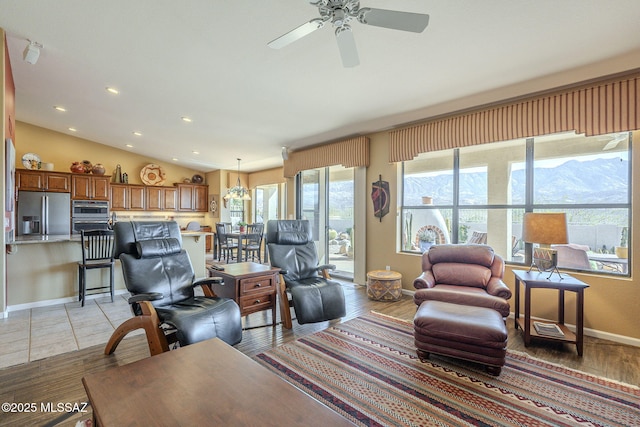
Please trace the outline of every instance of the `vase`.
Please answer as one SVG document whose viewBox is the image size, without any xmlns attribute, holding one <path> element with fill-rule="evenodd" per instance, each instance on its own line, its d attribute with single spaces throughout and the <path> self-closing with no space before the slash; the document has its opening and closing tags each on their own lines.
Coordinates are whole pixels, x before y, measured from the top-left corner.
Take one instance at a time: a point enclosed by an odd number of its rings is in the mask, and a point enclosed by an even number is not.
<svg viewBox="0 0 640 427">
<path fill-rule="evenodd" d="M 94 164 L 92 168 L 92 173 L 96 175 L 104 175 L 106 171 L 105 167 L 102 164 L 98 163 L 96 164 Z"/>
<path fill-rule="evenodd" d="M 71 172 L 76 173 L 84 173 L 85 169 L 83 164 L 80 162 L 73 162 L 71 166 L 70 167 Z"/>
<path fill-rule="evenodd" d="M 420 249 L 423 253 L 429 250 L 429 249 L 433 244 L 433 242 L 421 241 L 420 240 L 419 245 Z"/>
<path fill-rule="evenodd" d="M 628 247 L 615 246 L 615 255 L 619 258 L 624 259 L 628 258 Z"/>
<path fill-rule="evenodd" d="M 84 173 L 91 173 L 92 169 L 92 165 L 90 161 L 86 160 L 82 160 L 82 165 L 84 169 Z"/>
</svg>

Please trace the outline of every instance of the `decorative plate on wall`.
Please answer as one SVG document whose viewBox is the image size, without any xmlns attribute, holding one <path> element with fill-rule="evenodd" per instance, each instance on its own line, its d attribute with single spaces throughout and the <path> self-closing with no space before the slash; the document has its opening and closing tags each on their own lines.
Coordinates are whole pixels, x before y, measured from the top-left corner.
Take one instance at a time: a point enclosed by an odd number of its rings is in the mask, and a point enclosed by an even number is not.
<svg viewBox="0 0 640 427">
<path fill-rule="evenodd" d="M 191 182 L 197 184 L 201 184 L 204 182 L 204 178 L 200 175 L 196 174 L 191 178 Z"/>
<path fill-rule="evenodd" d="M 37 170 L 41 168 L 41 161 L 38 155 L 34 153 L 25 153 L 22 158 L 22 162 L 23 166 L 27 169 L 33 170 Z"/>
<path fill-rule="evenodd" d="M 162 185 L 165 181 L 165 173 L 161 166 L 154 164 L 147 164 L 140 172 L 140 176 L 142 181 L 145 185 L 158 186 Z"/>
</svg>

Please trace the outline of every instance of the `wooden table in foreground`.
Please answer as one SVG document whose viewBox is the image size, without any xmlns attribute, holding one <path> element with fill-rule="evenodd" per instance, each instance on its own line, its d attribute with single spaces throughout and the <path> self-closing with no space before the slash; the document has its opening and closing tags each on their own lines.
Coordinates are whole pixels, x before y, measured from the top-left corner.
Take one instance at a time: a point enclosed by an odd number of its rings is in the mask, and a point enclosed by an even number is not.
<svg viewBox="0 0 640 427">
<path fill-rule="evenodd" d="M 86 375 L 82 380 L 93 411 L 95 426 L 248 426 L 349 426 L 353 424 L 321 403 L 296 388 L 240 352 L 218 339 L 212 339 L 101 372 Z"/>
<path fill-rule="evenodd" d="M 567 274 L 562 274 L 561 279 L 557 273 L 551 275 L 535 271 L 512 270 L 515 276 L 515 328 L 520 327 L 524 333 L 524 345 L 529 346 L 532 337 L 554 341 L 558 341 L 576 344 L 578 356 L 583 356 L 584 291 L 589 285 Z M 537 333 L 531 319 L 531 291 L 534 288 L 558 289 L 558 319 L 555 323 L 562 331 L 565 337 L 554 337 Z M 564 325 L 565 303 L 564 291 L 576 292 L 576 330 L 575 334 Z M 524 287 L 524 319 L 520 318 L 520 289 L 521 283 Z"/>
</svg>

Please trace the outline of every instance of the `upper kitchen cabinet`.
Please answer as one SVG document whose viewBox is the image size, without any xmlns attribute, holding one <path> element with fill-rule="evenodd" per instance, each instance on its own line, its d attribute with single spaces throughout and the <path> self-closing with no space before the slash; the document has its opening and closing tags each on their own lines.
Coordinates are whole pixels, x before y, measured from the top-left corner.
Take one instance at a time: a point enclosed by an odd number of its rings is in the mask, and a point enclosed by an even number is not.
<svg viewBox="0 0 640 427">
<path fill-rule="evenodd" d="M 110 191 L 110 176 L 101 175 L 79 174 L 72 174 L 71 199 L 90 200 L 102 200 L 109 201 Z"/>
<path fill-rule="evenodd" d="M 177 206 L 176 202 L 177 198 L 177 188 L 173 187 L 153 186 L 145 186 L 146 206 L 146 210 L 168 210 L 173 211 L 177 210 Z"/>
<path fill-rule="evenodd" d="M 111 210 L 145 210 L 145 186 L 140 185 L 120 184 L 113 184 L 110 186 L 111 200 Z"/>
<path fill-rule="evenodd" d="M 37 170 L 16 170 L 16 183 L 18 190 L 27 191 L 44 191 L 70 193 L 70 176 L 66 173 L 41 171 Z"/>
<path fill-rule="evenodd" d="M 208 185 L 181 183 L 176 183 L 175 185 L 178 191 L 178 211 L 189 211 L 206 212 L 208 205 Z"/>
</svg>

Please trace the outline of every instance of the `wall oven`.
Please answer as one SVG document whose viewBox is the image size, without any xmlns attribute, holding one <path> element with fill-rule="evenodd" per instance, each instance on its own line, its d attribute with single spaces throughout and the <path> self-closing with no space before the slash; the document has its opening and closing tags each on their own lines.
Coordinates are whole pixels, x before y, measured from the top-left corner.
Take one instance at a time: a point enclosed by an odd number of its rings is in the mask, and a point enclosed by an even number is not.
<svg viewBox="0 0 640 427">
<path fill-rule="evenodd" d="M 109 205 L 107 201 L 77 200 L 72 201 L 71 213 L 72 233 L 80 233 L 81 230 L 109 229 Z"/>
</svg>

